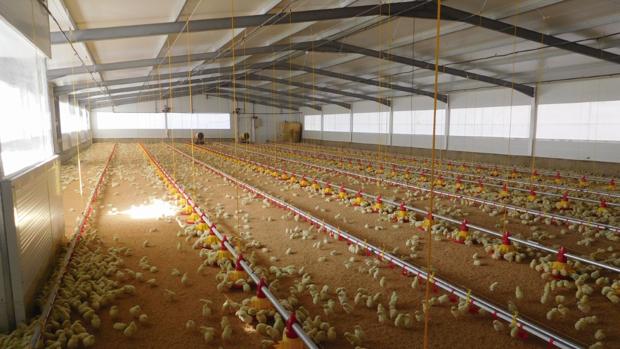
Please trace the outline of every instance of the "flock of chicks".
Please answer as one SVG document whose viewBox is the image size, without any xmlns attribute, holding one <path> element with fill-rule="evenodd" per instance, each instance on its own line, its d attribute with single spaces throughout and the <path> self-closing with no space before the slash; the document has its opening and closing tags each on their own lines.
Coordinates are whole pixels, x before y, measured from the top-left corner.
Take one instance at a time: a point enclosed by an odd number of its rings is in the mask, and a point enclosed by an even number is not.
<svg viewBox="0 0 620 349">
<path fill-rule="evenodd" d="M 141 326 L 149 326 L 149 318 L 138 304 L 130 307 L 127 314 L 122 314 L 114 301 L 135 295 L 136 289 L 130 282 L 142 282 L 157 288 L 157 281 L 153 276 L 159 271 L 146 256 L 139 260 L 139 272 L 125 266 L 123 258 L 133 255 L 132 249 L 112 247 L 105 249 L 95 229 L 88 226 L 75 250 L 70 267 L 62 279 L 61 287 L 38 346 L 52 348 L 69 348 L 90 347 L 95 344 L 95 332 L 101 325 L 100 312 L 106 309 L 115 329 L 127 337 L 133 337 Z M 546 314 L 548 320 L 567 317 L 570 306 L 565 291 L 574 290 L 577 310 L 583 315 L 573 325 L 578 332 L 599 322 L 597 315 L 591 315 L 590 298 L 599 292 L 614 305 L 620 302 L 620 280 L 593 267 L 565 261 L 558 265 L 551 255 L 543 255 L 531 249 L 498 242 L 478 232 L 463 234 L 463 226 L 456 229 L 431 217 L 419 219 L 397 207 L 367 200 L 358 196 L 340 196 L 297 180 L 290 186 L 330 200 L 338 200 L 365 213 L 381 213 L 380 220 L 387 225 L 409 224 L 413 227 L 431 229 L 435 240 L 463 238 L 464 244 L 482 244 L 493 257 L 516 262 L 530 260 L 530 267 L 539 272 L 546 283 L 540 300 L 541 304 L 556 303 Z M 258 264 L 254 251 L 269 252 L 250 232 L 249 214 L 240 209 L 231 214 L 225 211 L 222 205 L 215 205 L 216 218 L 239 218 L 244 225 L 235 227 L 239 235 L 231 240 L 239 251 L 249 256 L 245 260 L 262 279 L 269 280 L 269 290 L 277 293 L 280 281 L 291 280 L 288 295 L 279 301 L 286 309 L 293 312 L 305 331 L 316 343 L 333 342 L 338 336 L 336 329 L 327 319 L 332 315 L 337 304 L 348 315 L 356 305 L 376 310 L 377 320 L 380 324 L 390 323 L 399 328 L 412 328 L 415 321 L 422 322 L 428 306 L 455 303 L 450 294 L 432 297 L 428 303 L 421 303 L 421 310 L 410 313 L 398 310 L 398 293 L 392 292 L 384 307 L 382 291 L 374 294 L 363 288 L 357 289 L 351 303 L 345 287 L 331 290 L 328 285 L 319 286 L 303 268 L 271 266 L 266 268 Z M 212 343 L 217 335 L 224 343 L 234 340 L 230 317 L 237 318 L 256 329 L 263 337 L 260 348 L 271 348 L 286 332 L 286 323 L 258 291 L 256 296 L 244 298 L 240 303 L 228 298 L 219 308 L 221 313 L 219 334 L 215 327 L 200 326 L 190 319 L 185 324 L 186 330 L 199 332 L 207 343 Z M 202 260 L 197 272 L 202 273 L 209 267 L 219 268 L 216 278 L 218 290 L 252 292 L 252 282 L 208 228 L 196 222 L 185 227 L 176 235 L 193 244 Z M 21 324 L 16 331 L 0 338 L 0 347 L 19 348 L 28 346 L 37 317 L 28 324 Z M 313 228 L 303 229 L 296 227 L 285 230 L 290 239 L 314 240 L 314 247 L 320 248 L 330 243 L 327 238 L 320 240 Z M 384 288 L 386 279 L 380 275 L 379 260 L 368 258 L 365 267 L 358 267 L 358 271 L 370 275 Z M 602 238 L 617 241 L 618 236 L 571 224 L 567 230 L 580 232 L 589 239 Z M 356 326 L 342 334 L 353 347 L 361 348 L 366 338 L 363 328 Z M 464 299 L 451 306 L 451 314 L 457 318 L 472 312 L 483 312 Z M 410 251 L 403 259 L 416 259 L 419 248 L 419 237 L 415 235 L 405 242 Z M 200 299 L 202 314 L 206 319 L 215 316 L 216 305 L 208 299 Z M 302 305 L 300 299 L 309 296 L 313 304 L 323 309 L 324 315 L 314 315 Z M 537 217 L 507 214 L 511 217 L 528 223 L 533 227 L 538 223 L 551 224 Z M 365 252 L 351 244 L 348 250 L 354 254 L 345 264 L 348 269 Z M 602 348 L 606 335 L 603 329 L 597 329 L 594 336 L 596 341 L 590 348 Z M 442 214 L 468 216 L 458 208 L 447 205 L 439 208 Z M 179 278 L 181 285 L 191 285 L 188 275 L 172 268 L 171 275 Z M 162 291 L 167 302 L 177 302 L 176 292 L 166 289 Z M 242 200 L 243 206 L 260 199 L 248 193 Z M 514 337 L 522 335 L 520 328 L 510 323 L 510 334 Z M 493 319 L 493 329 L 504 331 L 504 323 Z M 288 212 L 281 219 L 298 221 L 300 217 Z M 39 303 L 46 299 L 50 289 L 49 285 L 42 290 Z M 607 261 L 618 264 L 617 254 L 613 249 Z M 573 205 L 573 212 L 590 212 L 578 205 Z M 523 298 L 523 292 L 517 285 L 515 293 L 517 299 Z M 410 287 L 417 288 L 421 279 L 414 277 Z M 482 206 L 482 211 L 497 215 L 493 208 Z M 615 216 L 604 217 L 609 224 L 615 223 Z M 473 265 L 480 265 L 479 256 L 473 255 Z M 381 223 L 372 228 L 378 231 L 384 229 Z M 145 241 L 142 246 L 148 248 L 151 242 Z M 424 193 L 410 193 L 411 198 Z M 265 200 L 262 207 L 271 207 Z M 318 262 L 324 262 L 326 257 L 320 257 Z M 289 248 L 285 254 L 295 253 Z"/>
<path fill-rule="evenodd" d="M 526 248 L 504 241 L 499 243 L 478 231 L 465 234 L 464 244 L 481 244 L 493 258 L 502 258 L 512 262 L 530 261 L 530 267 L 540 272 L 542 280 L 546 280 L 541 303 L 546 304 L 551 292 L 564 293 L 575 290 L 576 305 L 581 315 L 573 326 L 579 332 L 587 326 L 594 325 L 599 321 L 595 315 L 590 315 L 589 299 L 597 288 L 611 304 L 617 304 L 620 293 L 620 281 L 612 275 L 604 275 L 595 267 L 578 262 L 554 261 L 555 256 L 542 254 L 534 249 Z M 377 205 L 357 196 L 346 195 L 345 205 L 352 206 L 364 212 L 383 212 L 385 222 L 394 221 L 403 222 L 403 216 L 398 214 L 403 211 L 389 205 Z M 443 222 L 438 222 L 428 219 L 416 220 L 415 216 L 407 215 L 412 225 L 422 228 L 425 224 L 430 227 L 436 240 L 452 240 L 464 233 L 462 228 L 457 229 L 451 228 Z M 617 234 L 607 231 L 600 231 L 587 227 L 572 224 L 567 227 L 568 231 L 581 233 L 585 236 L 593 236 L 614 242 L 618 240 Z M 326 201 L 338 196 L 330 192 L 326 196 L 325 187 L 315 187 L 307 180 L 287 176 L 289 181 L 298 187 L 302 187 L 314 195 L 322 195 Z M 507 217 L 530 224 L 533 232 L 538 230 L 537 224 L 553 224 L 550 220 L 531 215 L 508 212 Z M 565 317 L 567 313 L 568 296 L 559 294 L 554 297 L 557 306 L 548 311 L 547 319 L 553 320 L 557 317 Z M 599 249 L 590 255 L 600 260 L 603 251 L 612 253 L 603 260 L 618 267 L 620 260 L 611 246 L 606 249 Z M 466 216 L 460 209 L 447 205 L 439 208 L 441 214 L 460 214 Z M 603 329 L 597 329 L 594 337 L 596 341 L 592 347 L 602 347 L 605 336 Z M 412 248 L 410 257 L 417 257 L 415 249 L 418 244 L 412 239 L 406 243 Z M 500 213 L 488 206 L 481 206 L 482 211 L 497 216 Z M 257 166 L 246 166 L 249 168 L 270 175 L 271 171 Z M 523 292 L 518 286 L 515 291 L 517 300 L 523 297 Z M 473 255 L 474 265 L 481 265 L 478 256 Z M 512 335 L 518 335 L 518 329 L 511 329 Z M 560 235 L 568 233 L 566 229 L 562 229 Z M 508 305 L 516 311 L 514 304 Z M 494 324 L 494 328 L 498 329 L 500 325 Z M 219 161 L 223 157 L 213 157 Z M 278 174 L 273 178 L 279 178 Z M 613 221 L 615 217 L 609 217 Z"/>
</svg>

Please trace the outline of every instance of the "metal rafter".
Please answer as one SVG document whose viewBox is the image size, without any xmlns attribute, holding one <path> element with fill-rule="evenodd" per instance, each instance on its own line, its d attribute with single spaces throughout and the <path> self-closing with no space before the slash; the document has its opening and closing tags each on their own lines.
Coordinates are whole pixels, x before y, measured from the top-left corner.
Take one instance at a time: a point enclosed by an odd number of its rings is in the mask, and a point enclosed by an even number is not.
<svg viewBox="0 0 620 349">
<path fill-rule="evenodd" d="M 190 91 L 189 86 L 181 86 L 183 87 L 172 88 L 172 94 L 169 89 L 160 93 L 160 91 L 151 91 L 117 95 L 113 96 L 105 96 L 90 99 L 90 102 L 98 106 L 102 103 L 110 102 L 116 104 L 113 102 L 123 99 L 131 99 L 139 101 L 143 101 L 142 97 L 151 97 L 155 96 L 159 99 L 164 99 L 172 97 L 188 96 Z M 218 92 L 210 94 L 216 96 L 220 94 L 220 91 L 229 94 L 233 92 L 227 90 L 221 89 L 221 84 L 211 82 L 207 84 L 203 83 L 199 84 L 195 83 L 192 84 L 192 95 L 199 95 L 203 94 L 202 92 L 208 89 L 217 89 Z M 241 92 L 235 92 L 239 96 L 251 100 L 271 99 L 264 96 L 249 94 Z M 320 106 L 296 101 L 291 101 L 291 106 L 297 108 L 301 106 L 307 107 L 318 110 L 322 110 Z M 272 100 L 271 103 L 276 104 L 280 106 L 287 107 L 286 105 Z"/>
<path fill-rule="evenodd" d="M 435 19 L 436 2 L 432 1 L 410 1 L 399 3 L 292 12 L 288 13 L 245 16 L 211 19 L 190 21 L 190 31 L 194 32 L 258 26 L 308 22 L 368 16 L 386 15 L 421 18 Z M 461 22 L 521 38 L 526 40 L 607 61 L 620 64 L 620 55 L 610 52 L 571 42 L 557 37 L 521 27 L 444 5 L 442 5 L 442 19 Z M 161 23 L 78 30 L 69 33 L 75 42 L 126 38 L 177 33 L 183 28 L 184 22 Z M 55 32 L 50 34 L 52 44 L 65 43 L 61 33 Z"/>
<path fill-rule="evenodd" d="M 140 102 L 155 101 L 160 99 L 159 94 L 142 94 L 141 96 L 137 97 L 114 98 L 113 101 L 107 100 L 95 103 L 95 108 L 100 108 L 113 106 L 139 103 Z M 292 105 L 293 109 L 288 106 L 256 98 L 246 98 L 245 101 L 257 104 L 283 109 L 298 111 L 298 107 Z M 182 97 L 190 95 L 189 89 L 185 89 L 173 94 L 173 97 Z M 217 94 L 211 94 L 211 96 L 223 98 L 232 100 L 233 99 L 232 95 L 225 93 L 221 93 Z M 192 91 L 192 95 L 194 95 L 194 91 Z"/>
<path fill-rule="evenodd" d="M 385 83 L 369 79 L 365 79 L 345 74 L 338 73 L 320 69 L 313 69 L 313 68 L 295 64 L 291 64 L 290 69 L 312 73 L 313 72 L 318 75 L 322 75 L 383 88 L 402 91 L 415 94 L 419 94 L 431 97 L 434 95 L 430 92 L 389 83 Z M 136 86 L 109 90 L 111 94 L 160 88 L 160 84 L 152 84 L 148 85 Z M 198 71 L 193 75 L 196 77 L 207 74 L 228 73 L 232 71 L 232 67 L 225 67 L 223 68 L 211 68 Z M 134 78 L 134 80 L 121 79 L 123 83 L 128 83 L 143 82 L 147 78 Z M 278 70 L 289 70 L 289 65 L 282 63 L 272 67 Z M 177 81 L 170 84 L 166 84 L 166 88 L 171 85 L 174 86 L 189 84 L 189 81 Z M 251 69 L 262 68 L 265 63 L 260 64 L 254 64 L 242 68 Z M 319 98 L 315 98 L 315 100 L 329 104 L 337 104 L 340 102 L 335 102 Z M 59 94 L 72 91 L 67 89 L 63 90 L 56 88 L 54 93 Z M 78 99 L 83 99 L 88 97 L 91 93 L 82 93 L 77 96 Z M 197 83 L 204 82 L 204 78 L 191 79 L 191 83 Z M 279 94 L 285 93 L 289 95 L 302 98 L 302 95 L 296 94 L 291 94 L 285 91 L 278 91 Z M 187 77 L 187 73 L 175 73 L 175 77 L 180 78 Z M 440 94 L 439 99 L 445 103 L 447 100 L 447 96 Z M 340 105 L 350 110 L 350 105 L 342 103 Z M 168 78 L 166 74 L 163 78 Z M 308 95 L 304 98 L 310 98 Z"/>
<path fill-rule="evenodd" d="M 266 54 L 291 50 L 302 51 L 312 50 L 316 51 L 338 53 L 351 53 L 384 59 L 407 65 L 419 67 L 425 69 L 434 70 L 434 64 L 418 60 L 342 43 L 323 40 L 319 40 L 311 42 L 303 42 L 290 45 L 283 44 L 243 49 L 246 56 L 257 54 Z M 511 87 L 530 96 L 533 96 L 533 87 L 487 76 L 468 72 L 463 70 L 441 66 L 441 72 L 452 75 L 477 80 L 504 87 Z M 160 62 L 159 58 L 110 63 L 85 66 L 88 71 L 96 72 L 153 66 Z M 358 82 L 364 82 L 372 85 L 399 90 L 432 97 L 432 93 L 418 89 L 380 82 L 372 80 L 359 78 L 319 69 L 314 71 L 320 74 Z M 211 57 L 231 57 L 231 52 L 222 53 L 214 52 L 192 54 L 189 58 L 190 61 L 202 61 Z M 73 67 L 48 70 L 48 78 L 53 79 L 73 74 Z M 170 63 L 184 63 L 188 61 L 188 55 L 170 56 Z M 247 69 L 263 69 L 271 66 L 271 62 L 264 62 Z M 139 78 L 134 78 L 139 80 L 122 79 L 123 81 L 142 82 Z M 198 70 L 193 75 L 205 74 L 204 70 Z M 279 67 L 287 69 L 286 63 L 280 62 Z M 444 95 L 438 96 L 443 102 L 448 98 Z M 179 72 L 176 77 L 183 77 Z M 56 87 L 55 92 L 60 89 Z"/>
<path fill-rule="evenodd" d="M 340 42 L 332 42 L 315 48 L 316 51 L 340 53 L 353 53 L 385 60 L 429 70 L 434 70 L 434 64 L 419 60 L 402 56 L 395 55 L 384 51 L 379 51 L 365 48 Z M 512 88 L 531 97 L 534 97 L 534 87 L 509 81 L 491 77 L 441 65 L 439 65 L 439 71 L 442 73 L 453 75 L 469 79 L 476 80 L 504 87 Z"/>
<path fill-rule="evenodd" d="M 289 70 L 287 69 L 303 71 L 309 73 L 316 74 L 359 83 L 399 91 L 426 96 L 433 98 L 434 94 L 433 92 L 420 89 L 403 86 L 386 82 L 363 78 L 317 68 L 309 67 L 303 65 L 283 63 L 275 66 L 276 69 Z M 438 97 L 442 102 L 446 103 L 448 98 L 447 95 L 439 94 Z"/>
<path fill-rule="evenodd" d="M 305 89 L 310 90 L 321 91 L 327 93 L 341 95 L 364 100 L 373 101 L 387 106 L 391 106 L 391 102 L 386 98 L 379 98 L 357 93 L 334 89 L 326 87 L 319 86 L 315 86 L 295 81 L 290 81 L 286 79 L 281 79 L 262 75 L 252 74 L 246 75 L 248 76 L 241 75 L 235 78 L 237 80 L 248 79 L 246 80 L 268 81 L 283 84 L 294 86 Z"/>
</svg>

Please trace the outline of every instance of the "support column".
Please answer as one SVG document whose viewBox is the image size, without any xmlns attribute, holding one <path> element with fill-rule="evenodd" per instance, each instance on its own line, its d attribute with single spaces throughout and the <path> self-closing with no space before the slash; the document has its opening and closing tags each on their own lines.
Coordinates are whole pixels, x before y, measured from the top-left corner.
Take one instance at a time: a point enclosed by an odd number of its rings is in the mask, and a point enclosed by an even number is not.
<svg viewBox="0 0 620 349">
<path fill-rule="evenodd" d="M 353 133 L 353 107 L 351 107 L 350 114 L 350 125 L 349 138 L 349 142 L 352 143 Z"/>
<path fill-rule="evenodd" d="M 449 143 L 450 123 L 450 109 L 451 111 L 450 104 L 450 100 L 448 95 L 448 100 L 445 105 L 445 120 L 444 129 L 443 146 L 444 150 L 448 150 Z"/>
<path fill-rule="evenodd" d="M 388 136 L 388 140 L 387 145 L 392 146 L 393 144 L 392 145 L 393 124 L 393 120 L 394 104 L 393 99 L 390 108 L 389 117 Z"/>
<path fill-rule="evenodd" d="M 536 148 L 535 150 L 536 140 L 537 129 L 538 109 L 538 94 L 539 84 L 536 84 L 534 93 L 534 97 L 532 98 L 530 118 L 530 126 L 529 135 L 530 135 L 528 148 L 528 152 L 531 157 L 535 156 Z"/>
</svg>

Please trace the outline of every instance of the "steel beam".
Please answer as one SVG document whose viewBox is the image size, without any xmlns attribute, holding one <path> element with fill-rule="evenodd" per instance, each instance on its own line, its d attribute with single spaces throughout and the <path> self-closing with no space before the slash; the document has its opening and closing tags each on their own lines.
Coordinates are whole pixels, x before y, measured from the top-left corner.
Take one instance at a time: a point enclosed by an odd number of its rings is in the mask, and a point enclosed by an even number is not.
<svg viewBox="0 0 620 349">
<path fill-rule="evenodd" d="M 190 96 L 190 90 L 189 86 L 180 87 L 180 88 L 172 88 L 172 93 L 170 93 L 170 89 L 162 92 L 158 91 L 153 91 L 145 93 L 141 92 L 131 94 L 117 95 L 111 97 L 107 96 L 90 99 L 91 104 L 95 104 L 96 106 L 109 100 L 113 105 L 114 101 L 122 99 L 131 99 L 138 102 L 142 101 L 146 98 L 157 97 L 154 99 L 166 99 L 170 97 Z M 192 86 L 191 93 L 193 96 L 197 95 L 201 95 L 203 90 L 210 88 L 220 89 L 219 84 L 210 83 L 212 84 L 200 84 Z M 291 103 L 291 107 L 298 108 L 303 106 L 318 110 L 322 110 L 319 106 L 295 101 Z M 260 101 L 266 97 L 262 96 L 252 95 L 239 92 L 235 93 L 241 97 L 247 97 L 247 100 L 254 101 Z M 281 107 L 289 108 L 284 104 L 278 103 L 274 101 L 270 102 Z M 223 89 L 224 93 L 229 93 L 231 92 Z M 217 96 L 220 92 L 210 94 Z"/>
<path fill-rule="evenodd" d="M 162 66 L 169 64 L 176 64 L 207 60 L 213 58 L 227 58 L 232 57 L 232 52 L 218 53 L 220 52 L 207 52 L 205 53 L 196 53 L 189 56 L 185 55 L 171 56 L 167 59 L 162 59 L 162 57 L 119 62 L 98 64 L 78 67 L 83 71 L 78 71 L 76 67 L 72 67 L 52 69 L 47 71 L 47 78 L 51 80 L 71 75 L 82 74 L 84 70 L 91 72 L 99 72 L 137 68 L 156 66 L 163 62 Z M 290 45 L 286 44 L 249 48 L 243 49 L 243 55 L 267 54 L 291 50 L 309 50 L 314 43 L 312 42 L 304 42 Z M 238 51 L 235 57 L 242 56 Z"/>
<path fill-rule="evenodd" d="M 379 51 L 365 48 L 340 42 L 331 42 L 314 48 L 315 51 L 342 53 L 353 53 L 385 60 L 429 70 L 434 70 L 434 64 L 411 58 L 396 55 L 383 51 Z M 441 65 L 439 65 L 439 72 L 469 79 L 476 80 L 500 86 L 511 88 L 523 93 L 530 97 L 534 97 L 534 88 L 526 85 L 491 77 Z"/>
<path fill-rule="evenodd" d="M 267 81 L 290 85 L 309 90 L 313 90 L 320 91 L 327 93 L 341 95 L 364 100 L 373 101 L 387 106 L 391 106 L 391 102 L 385 98 L 381 98 L 373 97 L 362 94 L 344 91 L 325 87 L 309 85 L 301 82 L 291 81 L 284 79 L 275 78 L 267 76 L 254 74 L 251 74 L 246 77 L 243 76 L 239 76 L 238 80 L 246 78 L 249 80 Z"/>
<path fill-rule="evenodd" d="M 146 95 L 141 97 L 121 98 L 105 101 L 100 102 L 93 106 L 93 108 L 99 108 L 122 105 L 139 103 L 140 102 L 155 101 L 160 99 L 159 95 Z M 261 100 L 247 98 L 246 101 L 253 103 L 272 107 L 282 109 L 287 109 L 296 111 L 300 110 L 294 106 L 292 110 L 287 106 L 279 104 Z M 222 93 L 217 95 L 215 93 L 211 96 L 218 97 L 232 100 L 233 98 L 230 94 Z M 189 96 L 189 90 L 185 91 L 179 92 L 173 95 L 175 97 L 180 97 Z"/>
<path fill-rule="evenodd" d="M 339 8 L 282 13 L 221 18 L 189 21 L 189 31 L 194 32 L 285 24 L 352 18 L 356 17 L 384 15 L 436 19 L 436 1 L 410 1 L 400 3 Z M 442 19 L 461 22 L 521 38 L 527 40 L 614 63 L 620 64 L 620 55 L 610 52 L 568 41 L 557 37 L 521 27 L 447 6 L 442 4 Z M 68 32 L 68 36 L 72 42 L 126 38 L 179 33 L 185 29 L 185 22 L 162 23 L 122 26 L 117 27 L 76 30 Z M 67 42 L 61 32 L 52 32 L 51 37 L 51 44 L 61 44 Z"/>
<path fill-rule="evenodd" d="M 422 5 L 428 1 L 410 1 L 400 3 L 349 7 L 281 13 L 230 17 L 189 21 L 189 32 L 196 32 L 264 26 L 280 24 L 291 24 L 327 20 L 343 19 L 367 16 L 385 15 L 389 14 L 396 15 L 400 12 L 406 11 L 410 14 L 420 8 L 417 16 L 423 18 L 435 18 L 435 9 L 430 10 Z M 172 34 L 188 31 L 184 22 L 161 23 L 121 26 L 115 27 L 87 29 L 70 31 L 67 33 L 72 42 L 78 42 L 98 40 L 104 40 Z M 66 42 L 61 33 L 53 32 L 51 38 L 51 44 L 62 44 Z"/>
<path fill-rule="evenodd" d="M 431 92 L 399 85 L 381 82 L 370 79 L 366 79 L 360 78 L 350 75 L 333 72 L 321 69 L 316 69 L 296 64 L 290 66 L 291 70 L 303 71 L 316 74 L 340 79 L 389 89 L 396 90 L 433 97 L 433 93 Z M 136 78 L 130 78 L 114 80 L 110 80 L 105 83 L 107 87 L 119 84 L 126 84 L 146 82 L 153 80 L 151 77 L 138 77 Z M 91 87 L 86 84 L 77 84 L 74 86 L 60 86 L 54 88 L 54 94 L 57 95 L 67 94 L 72 92 Z M 221 73 L 228 73 L 232 71 L 232 67 L 224 67 L 220 68 L 212 68 L 200 70 L 192 73 L 193 77 L 210 74 Z M 110 90 L 110 93 L 115 93 L 126 92 L 143 89 L 159 88 L 160 84 L 151 84 L 149 85 L 123 88 Z M 260 69 L 270 66 L 271 62 L 265 62 L 241 67 L 236 69 Z M 187 78 L 187 72 L 179 72 L 170 75 L 166 74 L 160 78 L 164 79 Z M 275 64 L 274 68 L 278 70 L 290 70 L 288 65 L 284 63 Z M 77 99 L 83 99 L 93 95 L 92 93 L 83 93 L 78 95 Z M 443 101 L 447 100 L 447 96 L 440 94 L 439 99 Z M 350 110 L 350 104 L 340 105 Z M 164 88 L 168 87 L 168 83 L 160 85 Z M 179 85 L 178 81 L 171 84 L 174 85 Z M 330 101 L 325 103 L 339 104 Z M 201 79 L 191 81 L 201 81 Z M 321 100 L 315 98 L 317 101 Z"/>
<path fill-rule="evenodd" d="M 328 104 L 332 104 L 337 105 L 350 110 L 352 108 L 351 104 L 335 101 L 328 99 L 306 95 L 298 94 L 283 90 L 274 90 L 257 86 L 247 85 L 242 83 L 236 82 L 235 85 L 236 88 L 247 89 L 252 90 L 269 93 L 276 93 L 280 95 L 284 95 L 292 97 L 307 99 L 317 102 Z M 228 82 L 226 84 L 230 85 L 232 83 Z"/>
<path fill-rule="evenodd" d="M 174 86 L 187 86 L 191 83 L 194 86 L 207 86 L 211 88 L 224 87 L 231 86 L 231 76 L 217 76 L 208 78 L 198 78 L 190 80 L 177 81 L 170 83 L 145 85 L 114 89 L 109 90 L 109 94 L 114 94 L 132 92 L 140 92 L 149 93 L 148 90 L 158 89 L 164 91 Z M 331 100 L 326 98 L 317 97 L 313 97 L 306 95 L 291 93 L 287 91 L 275 90 L 247 85 L 239 83 L 245 79 L 243 76 L 238 78 L 236 86 L 240 88 L 251 89 L 258 91 L 273 93 L 280 95 L 284 94 L 288 96 L 313 100 L 321 103 L 338 105 L 351 110 L 351 104 Z M 102 100 L 95 95 L 90 93 L 77 94 L 75 98 L 82 101 L 87 100 L 93 101 Z M 212 82 L 215 80 L 224 80 L 220 82 L 207 85 L 203 85 L 207 82 Z M 223 72 L 233 70 L 228 68 L 220 70 Z M 253 80 L 249 76 L 247 80 Z"/>
<path fill-rule="evenodd" d="M 389 60 L 400 63 L 425 69 L 434 70 L 434 64 L 418 60 L 338 42 L 332 42 L 324 40 L 318 40 L 313 42 L 303 42 L 290 45 L 275 45 L 262 47 L 248 48 L 244 50 L 244 55 L 265 54 L 290 50 L 299 50 L 303 51 L 310 50 L 322 52 L 343 53 L 352 53 Z M 526 85 L 519 84 L 509 81 L 444 66 L 440 66 L 441 73 L 472 79 L 500 86 L 513 88 L 528 95 L 533 97 L 533 88 Z M 96 72 L 154 66 L 160 62 L 162 58 L 155 58 L 85 66 L 88 71 Z M 321 70 L 322 75 L 330 76 L 362 83 L 362 81 L 371 85 L 378 86 L 379 82 L 367 79 L 363 79 L 342 74 Z M 76 67 L 47 70 L 48 79 L 54 79 L 77 73 Z M 391 84 L 389 88 L 386 83 L 380 83 L 382 87 L 433 97 L 431 92 Z M 189 61 L 202 61 L 210 57 L 217 57 L 218 52 L 190 54 Z M 188 63 L 188 55 L 170 56 L 170 63 Z M 263 69 L 270 66 L 270 61 L 253 65 L 252 69 Z M 121 79 L 124 83 L 143 82 L 142 78 L 134 78 L 132 79 Z M 232 57 L 231 52 L 227 52 L 218 57 Z M 55 92 L 59 91 L 68 92 L 69 86 L 62 89 L 55 89 Z M 207 74 L 204 69 L 191 75 Z M 280 68 L 288 70 L 285 63 L 281 63 Z M 439 100 L 446 101 L 445 95 L 440 95 Z M 175 77 L 183 77 L 181 73 L 175 73 Z M 215 68 L 221 71 L 225 68 Z M 164 80 L 169 77 L 163 76 Z M 214 71 L 211 69 L 206 71 Z"/>
<path fill-rule="evenodd" d="M 238 97 L 236 101 L 242 101 L 242 99 L 269 99 L 274 100 L 277 98 L 271 98 L 267 96 L 252 94 L 251 93 L 235 91 L 231 90 L 232 86 L 227 88 L 218 87 L 218 92 L 223 91 L 224 93 L 233 94 Z M 297 101 L 287 100 L 289 101 L 281 101 L 289 105 L 297 107 L 302 107 L 300 106 L 306 107 L 320 111 L 322 110 L 321 106 L 306 103 Z"/>
<path fill-rule="evenodd" d="M 281 63 L 283 64 L 276 65 L 276 69 L 288 70 L 289 68 L 293 70 L 299 70 L 314 74 L 337 78 L 338 79 L 346 80 L 393 90 L 401 91 L 419 95 L 427 96 L 433 98 L 434 94 L 433 92 L 394 84 L 370 79 L 361 78 L 345 74 L 305 66 L 301 65 Z M 447 100 L 447 95 L 439 94 L 438 99 L 445 103 Z"/>
<path fill-rule="evenodd" d="M 598 59 L 620 64 L 620 55 L 607 51 L 576 43 L 554 36 L 521 27 L 505 22 L 478 15 L 443 5 L 441 11 L 441 18 L 447 20 L 458 21 L 509 35 L 518 37 L 526 40 L 572 52 Z M 416 17 L 415 12 L 410 11 L 400 15 L 406 15 L 410 14 L 411 17 Z M 432 4 L 432 7 L 436 8 L 436 4 Z"/>
<path fill-rule="evenodd" d="M 246 80 L 251 81 L 267 81 L 294 86 L 310 90 L 350 97 L 359 99 L 372 101 L 390 106 L 389 100 L 385 98 L 379 98 L 361 94 L 350 92 L 324 87 L 310 85 L 294 81 L 290 81 L 286 79 L 280 79 L 264 76 L 254 74 L 250 74 L 246 76 L 242 73 L 241 73 L 235 77 L 236 81 L 242 81 Z M 110 93 L 116 93 L 136 91 L 140 91 L 146 89 L 160 89 L 159 83 L 154 85 L 140 86 L 111 90 Z M 200 79 L 192 79 L 192 85 L 202 83 L 204 83 L 204 78 Z M 173 86 L 185 84 L 190 84 L 186 81 L 172 83 Z M 169 84 L 162 84 L 161 88 L 165 89 L 169 88 Z M 222 76 L 208 78 L 212 81 L 215 79 L 222 79 Z M 224 80 L 231 80 L 231 76 L 224 76 Z M 210 88 L 217 88 L 218 84 L 212 84 Z M 89 98 L 88 94 L 82 94 L 82 98 Z M 333 102 L 328 103 L 337 104 Z"/>
</svg>

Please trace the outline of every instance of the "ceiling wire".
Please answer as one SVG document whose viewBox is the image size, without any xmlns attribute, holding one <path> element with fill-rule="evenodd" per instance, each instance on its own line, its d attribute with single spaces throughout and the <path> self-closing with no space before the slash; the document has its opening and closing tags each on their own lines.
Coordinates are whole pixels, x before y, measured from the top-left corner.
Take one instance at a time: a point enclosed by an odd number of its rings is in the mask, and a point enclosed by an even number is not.
<svg viewBox="0 0 620 349">
<path fill-rule="evenodd" d="M 86 73 L 90 76 L 94 83 L 100 88 L 103 93 L 102 94 L 110 96 L 109 92 L 105 86 L 101 84 L 101 82 L 96 79 L 91 71 L 87 67 L 86 69 L 86 64 L 69 38 L 65 30 L 63 30 L 59 22 L 49 9 L 46 3 L 42 0 L 37 0 L 38 2 L 45 10 L 55 23 L 65 39 L 72 49 L 75 55 L 80 61 L 81 65 L 80 67 L 84 69 Z"/>
</svg>

